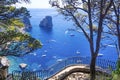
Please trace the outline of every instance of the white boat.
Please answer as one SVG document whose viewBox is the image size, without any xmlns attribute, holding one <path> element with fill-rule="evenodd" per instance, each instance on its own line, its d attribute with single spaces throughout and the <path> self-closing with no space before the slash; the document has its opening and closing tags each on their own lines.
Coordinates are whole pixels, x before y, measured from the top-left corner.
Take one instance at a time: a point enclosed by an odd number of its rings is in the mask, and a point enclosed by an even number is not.
<svg viewBox="0 0 120 80">
<path fill-rule="evenodd" d="M 57 62 L 60 62 L 64 59 L 57 59 Z"/>
<path fill-rule="evenodd" d="M 46 54 L 43 54 L 42 57 L 46 57 Z"/>
<path fill-rule="evenodd" d="M 80 54 L 80 52 L 78 51 L 76 51 L 76 54 Z"/>
<path fill-rule="evenodd" d="M 115 47 L 115 45 L 108 45 L 108 47 Z"/>
<path fill-rule="evenodd" d="M 98 57 L 102 57 L 103 55 L 104 54 L 98 53 Z"/>
<path fill-rule="evenodd" d="M 70 36 L 75 36 L 75 35 L 71 33 Z"/>
</svg>

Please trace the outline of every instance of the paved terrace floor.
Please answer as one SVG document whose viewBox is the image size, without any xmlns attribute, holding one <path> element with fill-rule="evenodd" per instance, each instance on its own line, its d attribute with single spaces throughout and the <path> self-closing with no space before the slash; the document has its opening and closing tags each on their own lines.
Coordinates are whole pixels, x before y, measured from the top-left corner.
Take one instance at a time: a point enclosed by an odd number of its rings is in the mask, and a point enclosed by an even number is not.
<svg viewBox="0 0 120 80">
<path fill-rule="evenodd" d="M 90 67 L 87 65 L 71 65 L 73 66 L 69 66 L 65 68 L 59 72 L 52 76 L 47 80 L 89 80 L 88 77 L 89 79 Z M 107 72 L 107 71 L 100 68 L 101 67 L 96 67 L 96 71 L 100 71 Z M 77 74 L 77 78 L 76 76 Z M 71 77 L 69 77 L 70 75 Z M 71 75 L 72 73 L 72 76 Z M 67 78 L 68 79 L 66 79 L 66 78 Z"/>
<path fill-rule="evenodd" d="M 80 72 L 89 73 L 89 69 L 90 70 L 88 65 L 71 65 L 73 66 L 69 66 L 57 73 L 48 79 L 49 80 L 63 80 L 64 78 L 72 73 L 76 72 Z M 71 78 L 71 80 L 72 80 L 72 79 Z"/>
</svg>

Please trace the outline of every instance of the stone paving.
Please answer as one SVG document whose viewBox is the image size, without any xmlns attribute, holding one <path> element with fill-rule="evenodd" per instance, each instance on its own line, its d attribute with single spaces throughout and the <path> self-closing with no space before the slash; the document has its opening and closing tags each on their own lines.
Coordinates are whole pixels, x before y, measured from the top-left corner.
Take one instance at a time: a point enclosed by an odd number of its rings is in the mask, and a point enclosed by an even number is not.
<svg viewBox="0 0 120 80">
<path fill-rule="evenodd" d="M 86 65 L 75 65 L 75 66 L 70 66 L 70 67 L 68 67 L 59 72 L 47 80 L 88 80 L 87 78 L 90 75 L 86 73 L 82 73 L 82 72 L 75 72 L 75 73 L 71 73 L 72 72 L 76 70 L 77 71 L 80 70 L 81 71 L 89 72 L 89 66 Z M 76 76 L 78 76 L 76 77 Z M 71 73 L 71 74 L 70 73 Z M 67 76 L 67 77 L 66 76 Z M 79 77 L 78 77 L 79 76 Z"/>
<path fill-rule="evenodd" d="M 80 72 L 76 72 L 74 73 L 73 73 L 66 77 L 64 80 L 89 80 L 89 74 Z"/>
<path fill-rule="evenodd" d="M 89 75 L 90 71 L 90 67 L 87 65 L 74 65 L 67 67 L 54 75 L 48 79 L 46 80 L 89 80 L 90 78 L 90 73 Z M 98 71 L 100 71 L 104 72 L 104 70 L 99 67 L 96 67 L 97 72 Z M 96 76 L 97 80 L 101 80 L 101 79 L 101 75 L 98 75 Z M 102 79 L 102 80 L 106 80 L 107 79 Z M 104 78 L 106 78 L 105 76 Z"/>
</svg>

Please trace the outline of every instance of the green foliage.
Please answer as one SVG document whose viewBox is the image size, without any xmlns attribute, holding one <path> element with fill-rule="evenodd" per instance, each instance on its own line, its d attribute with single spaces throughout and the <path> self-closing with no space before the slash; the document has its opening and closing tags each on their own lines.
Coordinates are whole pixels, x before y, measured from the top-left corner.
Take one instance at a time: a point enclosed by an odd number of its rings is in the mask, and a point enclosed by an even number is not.
<svg viewBox="0 0 120 80">
<path fill-rule="evenodd" d="M 112 76 L 113 76 L 112 80 L 119 80 L 120 78 L 120 59 L 118 59 L 117 64 L 117 69 L 116 70 L 112 72 Z"/>
<path fill-rule="evenodd" d="M 70 9 L 74 9 L 74 7 L 70 5 L 67 5 L 66 8 Z"/>
<path fill-rule="evenodd" d="M 98 27 L 95 25 L 93 25 L 92 28 L 93 31 L 96 32 L 98 31 Z M 88 30 L 90 28 L 88 25 Z"/>
<path fill-rule="evenodd" d="M 83 3 L 83 9 L 88 10 L 88 8 L 87 3 Z"/>
<path fill-rule="evenodd" d="M 3 0 L 3 4 L 1 5 L 0 6 L 0 22 L 5 23 L 3 24 L 12 25 L 10 24 L 17 26 L 25 26 L 22 24 L 22 20 L 24 16 L 28 17 L 29 19 L 31 17 L 29 11 L 28 12 L 27 8 L 23 7 L 19 8 L 17 8 L 14 6 L 4 4 L 7 3 Z"/>
<path fill-rule="evenodd" d="M 28 10 L 26 9 L 28 8 L 22 7 L 19 9 L 20 13 L 22 13 L 22 15 L 29 17 L 31 17 Z"/>
<path fill-rule="evenodd" d="M 36 49 L 41 48 L 41 46 L 42 46 L 40 42 L 34 38 L 33 38 L 29 35 L 28 34 L 24 34 L 15 30 L 8 30 L 4 32 L 0 32 L 0 48 L 1 48 L 0 52 L 0 56 L 22 56 L 29 53 L 30 52 Z"/>
<path fill-rule="evenodd" d="M 28 0 L 2 0 L 2 2 L 0 4 L 0 56 L 22 56 L 27 54 L 31 52 L 36 49 L 41 48 L 42 45 L 41 44 L 39 40 L 37 40 L 29 35 L 30 34 L 25 33 L 25 31 L 23 31 L 24 25 L 22 20 L 24 17 L 25 16 L 29 18 L 30 18 L 30 16 L 29 12 L 25 7 L 17 8 L 14 6 L 12 6 L 10 5 L 20 1 L 30 1 Z"/>
<path fill-rule="evenodd" d="M 3 4 L 7 5 L 11 5 L 17 3 L 23 3 L 21 2 L 29 3 L 31 1 L 29 0 L 1 0 L 0 5 L 5 5 Z"/>
<path fill-rule="evenodd" d="M 24 27 L 24 25 L 21 20 L 17 18 L 18 19 L 12 18 L 14 19 L 10 19 L 9 22 L 10 24 L 9 25 L 13 26 Z"/>
<path fill-rule="evenodd" d="M 116 71 L 115 69 L 112 73 L 112 78 L 108 78 L 107 80 L 119 80 L 120 78 L 120 59 L 118 59 L 116 67 Z"/>
</svg>

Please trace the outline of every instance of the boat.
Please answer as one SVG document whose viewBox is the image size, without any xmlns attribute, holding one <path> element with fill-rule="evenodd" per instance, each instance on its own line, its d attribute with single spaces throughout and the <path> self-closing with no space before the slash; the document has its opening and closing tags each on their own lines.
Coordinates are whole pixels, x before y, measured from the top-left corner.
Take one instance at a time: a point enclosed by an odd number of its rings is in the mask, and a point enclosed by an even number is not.
<svg viewBox="0 0 120 80">
<path fill-rule="evenodd" d="M 75 36 L 75 35 L 71 33 L 70 36 Z"/>
<path fill-rule="evenodd" d="M 57 62 L 60 62 L 64 59 L 57 59 Z"/>
<path fill-rule="evenodd" d="M 78 51 L 76 51 L 76 54 L 80 54 L 80 52 Z"/>
<path fill-rule="evenodd" d="M 98 53 L 98 57 L 102 57 L 103 55 L 104 54 Z"/>
</svg>

